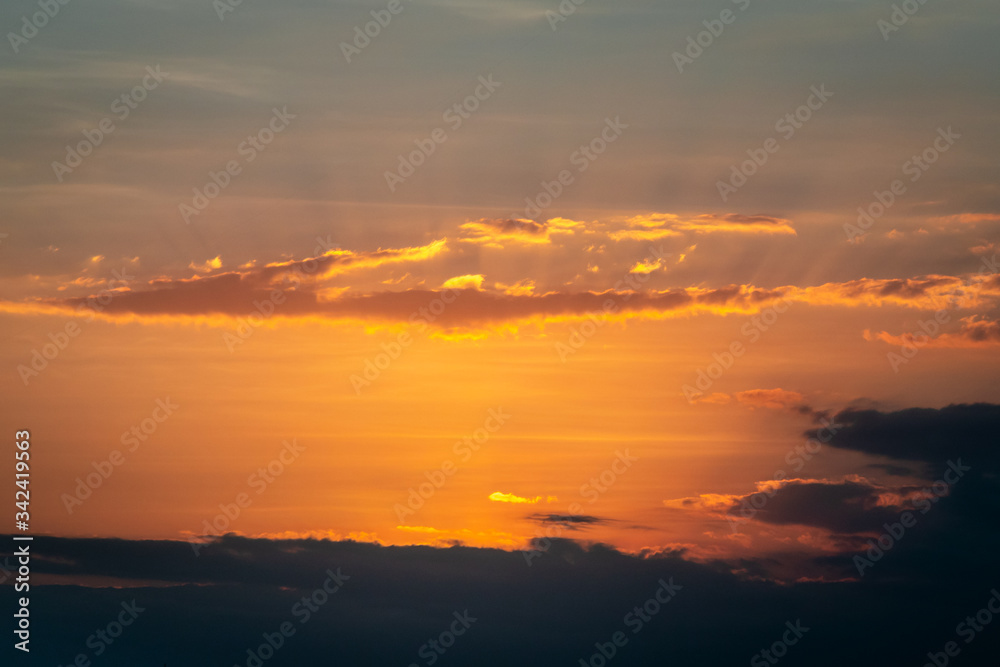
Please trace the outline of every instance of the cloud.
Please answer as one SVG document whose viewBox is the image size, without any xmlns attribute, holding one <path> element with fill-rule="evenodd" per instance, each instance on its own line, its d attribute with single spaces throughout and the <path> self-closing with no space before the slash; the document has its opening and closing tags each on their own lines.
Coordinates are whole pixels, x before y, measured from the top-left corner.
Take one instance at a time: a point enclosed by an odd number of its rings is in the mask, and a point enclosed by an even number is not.
<svg viewBox="0 0 1000 667">
<path fill-rule="evenodd" d="M 243 274 L 248 280 L 259 279 L 269 284 L 279 278 L 295 275 L 300 277 L 304 275 L 319 279 L 327 278 L 356 270 L 376 268 L 397 263 L 426 261 L 447 250 L 447 239 L 439 239 L 422 246 L 360 252 L 338 249 L 331 249 L 316 257 L 300 260 L 270 263 L 258 271 Z"/>
<path fill-rule="evenodd" d="M 773 234 L 796 235 L 795 229 L 789 220 L 763 215 L 723 214 L 703 214 L 688 218 L 683 218 L 679 215 L 666 213 L 652 213 L 628 218 L 624 221 L 627 228 L 609 233 L 610 238 L 616 241 L 627 240 L 655 240 L 672 236 L 681 236 L 684 231 L 698 234 L 729 233 L 742 234 Z"/>
<path fill-rule="evenodd" d="M 1000 296 L 1000 289 L 985 276 L 969 274 L 965 276 L 947 276 L 935 275 L 896 279 L 869 279 L 865 278 L 839 283 L 828 283 L 813 287 L 798 288 L 792 297 L 815 305 L 872 306 L 895 305 L 928 310 L 937 310 L 958 304 L 968 308 L 983 304 L 985 299 Z"/>
<path fill-rule="evenodd" d="M 544 524 L 554 524 L 570 530 L 579 530 L 594 525 L 606 524 L 609 520 L 594 516 L 586 515 L 548 513 L 542 514 L 531 514 L 527 518 L 533 521 Z"/>
<path fill-rule="evenodd" d="M 188 266 L 192 269 L 200 273 L 208 273 L 214 270 L 220 269 L 222 266 L 221 256 L 217 256 L 214 258 L 210 259 L 199 265 L 192 261 Z"/>
<path fill-rule="evenodd" d="M 866 340 L 879 340 L 893 346 L 900 346 L 924 348 L 988 348 L 1000 346 L 1000 321 L 988 319 L 978 315 L 972 315 L 961 319 L 961 328 L 954 332 L 947 332 L 931 337 L 921 332 L 893 335 L 885 331 L 875 333 L 865 330 L 864 335 Z"/>
<path fill-rule="evenodd" d="M 868 535 L 881 532 L 885 524 L 897 521 L 902 510 L 913 509 L 914 502 L 934 496 L 927 485 L 883 486 L 857 475 L 849 475 L 840 480 L 816 479 L 791 479 L 758 481 L 754 492 L 746 494 L 708 494 L 662 501 L 666 507 L 700 513 L 710 517 L 740 524 L 748 521 L 781 526 L 801 526 L 821 528 L 843 537 L 851 535 Z M 852 553 L 856 550 L 856 542 L 844 541 L 841 548 Z"/>
<path fill-rule="evenodd" d="M 739 402 L 754 407 L 761 407 L 779 409 L 797 407 L 804 404 L 804 396 L 798 392 L 777 388 L 775 389 L 757 389 L 738 392 L 732 396 Z"/>
<path fill-rule="evenodd" d="M 498 492 L 490 493 L 489 500 L 496 502 L 519 504 L 535 504 L 541 502 L 554 502 L 558 499 L 554 496 L 537 496 L 533 498 L 523 497 L 510 493 Z"/>
<path fill-rule="evenodd" d="M 499 323 L 558 321 L 581 318 L 602 310 L 608 298 L 617 302 L 616 320 L 659 319 L 697 314 L 753 314 L 773 305 L 795 303 L 827 307 L 904 307 L 922 310 L 938 310 L 946 305 L 967 308 L 994 306 L 1000 294 L 1000 277 L 978 275 L 956 276 L 928 276 L 900 279 L 864 279 L 810 286 L 785 285 L 768 289 L 749 284 L 712 287 L 695 286 L 637 291 L 592 290 L 573 292 L 563 290 L 538 293 L 535 280 L 524 278 L 512 284 L 497 282 L 494 290 L 486 287 L 484 273 L 466 273 L 445 280 L 446 289 L 459 289 L 463 294 L 435 320 L 435 327 L 479 329 Z M 372 275 L 365 278 L 377 291 L 369 291 L 343 284 L 342 275 L 364 270 L 377 270 L 398 264 L 427 262 L 448 250 L 447 238 L 421 246 L 361 252 L 338 249 L 325 250 L 308 259 L 273 262 L 263 266 L 245 265 L 242 269 L 178 279 L 158 278 L 119 289 L 98 316 L 110 320 L 199 318 L 218 323 L 218 318 L 248 316 L 258 303 L 274 298 L 276 288 L 281 304 L 275 310 L 275 319 L 312 318 L 373 322 L 409 321 L 413 314 L 442 296 L 437 292 L 418 288 L 423 281 L 412 278 L 408 289 L 392 292 L 393 282 Z M 82 307 L 90 296 L 37 298 L 0 302 L 0 313 L 67 313 Z M 992 326 L 975 320 L 968 322 L 968 337 L 976 344 L 993 344 Z M 629 259 L 633 271 L 655 270 L 658 261 Z M 612 281 L 614 272 L 601 271 Z"/>
<path fill-rule="evenodd" d="M 842 426 L 833 435 L 829 442 L 830 446 L 906 461 L 921 461 L 941 467 L 951 458 L 965 457 L 994 472 L 1000 468 L 1000 405 L 978 403 L 974 404 L 954 404 L 941 408 L 910 408 L 893 412 L 883 412 L 872 409 L 863 410 L 849 409 L 839 412 L 832 421 Z M 805 433 L 810 437 L 815 437 L 820 433 L 816 430 Z"/>
<path fill-rule="evenodd" d="M 646 260 L 638 261 L 629 269 L 629 273 L 638 274 L 648 274 L 663 268 L 663 263 L 661 259 L 657 259 L 650 261 Z"/>
<path fill-rule="evenodd" d="M 791 524 L 820 527 L 838 533 L 865 533 L 880 532 L 884 523 L 897 520 L 902 507 L 889 504 L 889 500 L 898 497 L 900 490 L 880 487 L 859 476 L 836 482 L 824 480 L 789 480 L 775 487 L 766 504 L 754 513 L 754 519 L 771 524 L 786 525 Z M 738 507 L 749 501 L 749 495 L 738 499 Z"/>
<path fill-rule="evenodd" d="M 484 279 L 484 275 L 480 274 L 470 274 L 450 278 L 442 284 L 442 288 L 449 289 L 470 289 L 481 290 Z"/>
<path fill-rule="evenodd" d="M 554 218 L 544 222 L 537 222 L 532 220 L 507 218 L 509 219 L 482 219 L 464 223 L 458 228 L 462 234 L 461 242 L 489 245 L 496 248 L 502 248 L 505 242 L 520 244 L 548 244 L 552 242 L 552 235 L 573 234 L 576 230 L 584 228 L 584 223 L 561 218 Z"/>
<path fill-rule="evenodd" d="M 614 241 L 632 240 L 637 241 L 653 241 L 673 237 L 679 237 L 683 236 L 680 232 L 666 228 L 641 228 L 637 229 L 627 229 L 615 231 L 608 234 L 609 238 Z"/>
<path fill-rule="evenodd" d="M 663 501 L 666 507 L 699 512 L 718 518 L 726 518 L 740 522 L 750 520 L 779 525 L 815 526 L 840 533 L 863 533 L 878 530 L 883 522 L 898 518 L 902 499 L 912 496 L 915 489 L 882 487 L 860 476 L 848 476 L 841 480 L 813 479 L 793 479 L 760 481 L 755 484 L 756 491 L 746 494 L 706 494 Z"/>
<path fill-rule="evenodd" d="M 642 554 L 624 554 L 607 546 L 555 539 L 537 543 L 540 555 L 528 566 L 523 552 L 461 547 L 391 547 L 347 541 L 252 539 L 229 535 L 205 545 L 198 557 L 184 541 L 66 538 L 36 535 L 32 550 L 46 556 L 32 561 L 32 602 L 44 610 L 49 640 L 30 647 L 38 664 L 63 664 L 87 648 L 84 641 L 134 600 L 145 611 L 103 658 L 109 665 L 180 664 L 193 666 L 247 664 L 247 651 L 264 643 L 263 635 L 290 621 L 296 632 L 266 663 L 274 666 L 321 664 L 335 654 L 339 663 L 388 665 L 422 662 L 417 650 L 449 627 L 455 616 L 467 611 L 476 621 L 445 655 L 449 662 L 489 667 L 571 664 L 596 653 L 595 645 L 620 630 L 633 634 L 622 618 L 651 599 L 665 580 L 681 587 L 673 600 L 649 620 L 621 652 L 621 665 L 696 664 L 708 667 L 739 664 L 773 642 L 790 619 L 801 619 L 811 632 L 793 648 L 797 664 L 823 665 L 920 663 L 927 651 L 943 644 L 935 639 L 989 599 L 995 571 L 977 570 L 973 579 L 961 564 L 970 554 L 949 555 L 924 569 L 934 575 L 930 582 L 908 576 L 891 581 L 891 595 L 875 577 L 901 555 L 895 550 L 863 581 L 794 581 L 778 586 L 763 579 L 772 563 L 752 558 L 702 563 L 688 561 L 674 548 L 648 549 Z M 996 642 L 988 632 L 961 651 L 972 664 L 987 664 Z M 333 574 L 342 586 L 306 617 L 302 603 Z M 79 585 L 96 577 L 115 578 L 116 587 Z M 928 642 L 900 643 L 899 636 L 928 636 Z M 58 578 L 60 585 L 35 585 L 39 580 Z M 164 628 L 169 628 L 171 641 L 164 641 Z"/>
</svg>

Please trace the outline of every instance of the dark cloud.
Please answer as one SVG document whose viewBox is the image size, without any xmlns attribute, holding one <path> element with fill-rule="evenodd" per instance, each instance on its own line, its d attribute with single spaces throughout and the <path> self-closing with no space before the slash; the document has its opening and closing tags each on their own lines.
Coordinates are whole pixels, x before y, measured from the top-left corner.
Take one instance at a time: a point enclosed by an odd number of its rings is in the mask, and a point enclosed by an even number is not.
<svg viewBox="0 0 1000 667">
<path fill-rule="evenodd" d="M 544 235 L 549 227 L 543 222 L 538 222 L 526 219 L 509 219 L 485 219 L 464 224 L 463 228 L 469 230 L 483 231 L 491 229 L 504 234 Z"/>
<path fill-rule="evenodd" d="M 755 517 L 761 521 L 774 524 L 794 524 L 820 527 L 839 533 L 880 532 L 883 523 L 898 519 L 899 508 L 879 506 L 879 499 L 886 490 L 864 481 L 845 480 L 841 482 L 792 481 L 776 489 L 763 508 L 756 512 Z M 743 504 L 737 503 L 736 508 Z"/>
<path fill-rule="evenodd" d="M 447 293 L 418 289 L 364 293 L 328 281 L 342 273 L 363 269 L 375 269 L 392 263 L 422 261 L 442 252 L 446 242 L 437 240 L 427 246 L 359 253 L 328 255 L 188 279 L 159 279 L 127 291 L 116 291 L 110 303 L 101 307 L 102 316 L 244 316 L 260 310 L 259 303 L 273 301 L 275 317 L 313 316 L 373 320 L 407 321 Z M 940 277 L 931 279 L 885 280 L 867 279 L 809 287 L 784 286 L 769 289 L 743 284 L 706 288 L 696 287 L 632 292 L 624 282 L 603 291 L 553 292 L 535 295 L 466 289 L 458 300 L 443 307 L 432 319 L 436 327 L 468 326 L 542 316 L 561 316 L 603 312 L 609 299 L 613 300 L 612 312 L 663 314 L 686 310 L 694 312 L 714 311 L 727 313 L 735 309 L 754 311 L 782 301 L 810 304 L 873 305 L 901 305 L 920 308 L 937 308 L 934 296 L 944 286 L 960 283 L 960 278 Z M 27 303 L 0 303 L 18 312 L 51 307 L 77 308 L 92 302 L 94 297 L 44 299 Z"/>
<path fill-rule="evenodd" d="M 837 413 L 834 422 L 843 425 L 828 442 L 832 446 L 905 461 L 921 461 L 932 465 L 935 470 L 942 469 L 948 460 L 961 457 L 979 467 L 981 472 L 987 470 L 996 474 L 1000 460 L 1000 405 L 981 403 L 977 404 L 954 404 L 940 409 L 926 408 L 911 408 L 893 412 L 884 412 L 872 409 L 862 410 L 850 409 Z M 808 437 L 815 437 L 821 432 L 814 430 L 807 432 Z"/>
<path fill-rule="evenodd" d="M 960 334 L 975 343 L 1000 343 L 1000 321 L 970 318 L 964 321 Z"/>
<path fill-rule="evenodd" d="M 273 541 L 225 536 L 195 556 L 189 544 L 176 542 L 37 537 L 32 548 L 47 558 L 34 561 L 36 576 L 102 574 L 177 582 L 172 587 L 90 588 L 68 585 L 32 586 L 32 664 L 69 664 L 79 652 L 87 652 L 87 638 L 116 618 L 122 602 L 136 601 L 145 611 L 95 663 L 109 667 L 145 665 L 246 665 L 248 647 L 257 647 L 284 622 L 292 622 L 296 632 L 264 665 L 426 665 L 419 648 L 448 629 L 457 611 L 477 619 L 442 657 L 440 665 L 525 666 L 573 665 L 587 659 L 618 630 L 628 638 L 613 665 L 742 665 L 781 637 L 786 621 L 800 620 L 810 630 L 788 656 L 789 666 L 916 664 L 950 638 L 956 623 L 985 604 L 994 579 L 956 584 L 944 569 L 935 588 L 895 582 L 890 590 L 867 583 L 801 583 L 779 586 L 752 578 L 768 571 L 769 563 L 748 559 L 733 563 L 693 564 L 675 553 L 646 557 L 629 556 L 604 545 L 583 546 L 569 540 L 554 540 L 529 568 L 522 553 L 470 548 L 386 547 L 370 544 L 305 540 Z M 292 609 L 337 571 L 351 578 L 304 622 Z M 650 616 L 638 633 L 624 619 L 654 596 L 662 580 L 682 586 L 672 601 Z M 998 634 L 990 633 L 962 652 L 968 665 L 996 648 Z"/>
<path fill-rule="evenodd" d="M 602 292 L 552 293 L 537 296 L 505 294 L 468 289 L 445 292 L 426 290 L 411 290 L 370 294 L 347 294 L 332 300 L 322 299 L 316 290 L 304 285 L 291 289 L 283 289 L 273 305 L 276 318 L 318 315 L 330 318 L 362 318 L 368 320 L 407 321 L 414 317 L 441 327 L 464 326 L 520 319 L 536 316 L 582 315 L 589 312 L 603 313 L 606 300 L 612 299 L 621 312 L 657 311 L 668 312 L 696 306 L 747 305 L 768 293 L 774 299 L 781 297 L 778 290 L 750 290 L 734 287 L 694 294 L 681 290 L 641 293 Z M 102 312 L 110 316 L 209 315 L 245 316 L 258 310 L 254 303 L 271 302 L 273 288 L 263 287 L 236 274 L 226 274 L 194 281 L 176 281 L 167 286 L 141 291 L 117 293 Z M 86 298 L 78 298 L 51 302 L 75 308 L 88 302 Z M 437 313 L 427 314 L 432 302 Z"/>
<path fill-rule="evenodd" d="M 527 518 L 534 521 L 545 524 L 554 524 L 562 526 L 571 530 L 578 530 L 593 525 L 606 524 L 611 520 L 589 515 L 560 514 L 552 513 L 537 513 L 528 516 Z"/>
</svg>

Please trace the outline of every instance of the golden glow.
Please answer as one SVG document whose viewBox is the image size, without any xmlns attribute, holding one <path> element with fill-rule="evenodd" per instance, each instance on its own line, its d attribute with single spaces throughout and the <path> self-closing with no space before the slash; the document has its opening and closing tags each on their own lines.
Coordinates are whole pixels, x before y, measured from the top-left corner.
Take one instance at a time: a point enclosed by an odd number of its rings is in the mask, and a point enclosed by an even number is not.
<svg viewBox="0 0 1000 667">
<path fill-rule="evenodd" d="M 442 288 L 447 289 L 472 289 L 481 290 L 483 285 L 484 277 L 482 274 L 476 274 L 472 275 L 465 275 L 453 277 L 447 280 L 442 284 Z"/>
</svg>

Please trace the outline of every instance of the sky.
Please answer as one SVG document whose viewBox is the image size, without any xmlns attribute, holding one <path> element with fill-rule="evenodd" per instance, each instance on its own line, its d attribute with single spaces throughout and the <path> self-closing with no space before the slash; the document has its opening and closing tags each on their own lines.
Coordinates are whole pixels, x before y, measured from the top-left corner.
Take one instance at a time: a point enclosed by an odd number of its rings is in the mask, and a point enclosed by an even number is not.
<svg viewBox="0 0 1000 667">
<path fill-rule="evenodd" d="M 997 183 L 1000 12 L 991 2 L 713 1 L 397 0 L 265 3 L 258 0 L 41 2 L 14 1 L 0 8 L 5 43 L 0 49 L 0 311 L 3 423 L 11 432 L 30 431 L 33 650 L 9 649 L 16 664 L 235 664 L 454 664 L 844 664 L 934 664 L 934 654 L 972 666 L 997 647 L 992 608 L 1000 415 L 1000 193 Z M 265 659 L 253 651 L 287 620 L 295 630 Z M 13 588 L 16 541 L 3 539 L 0 580 Z M 90 638 L 120 615 L 133 619 L 115 643 Z M 306 614 L 294 602 L 319 591 L 331 600 Z M 644 617 L 625 613 L 650 598 L 665 611 Z"/>
</svg>

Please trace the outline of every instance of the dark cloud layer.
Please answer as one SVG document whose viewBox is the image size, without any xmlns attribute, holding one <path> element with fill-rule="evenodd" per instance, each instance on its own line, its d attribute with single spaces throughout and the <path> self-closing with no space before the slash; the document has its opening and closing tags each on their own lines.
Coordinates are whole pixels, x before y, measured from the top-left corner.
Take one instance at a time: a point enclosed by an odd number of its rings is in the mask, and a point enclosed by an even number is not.
<svg viewBox="0 0 1000 667">
<path fill-rule="evenodd" d="M 417 654 L 421 646 L 448 628 L 456 613 L 467 612 L 477 620 L 441 659 L 441 665 L 573 665 L 595 653 L 595 642 L 608 642 L 614 632 L 624 631 L 629 640 L 613 661 L 620 665 L 740 665 L 781 637 L 787 621 L 800 620 L 810 630 L 785 660 L 788 665 L 876 665 L 919 664 L 922 656 L 950 639 L 955 624 L 984 605 L 995 580 L 967 581 L 955 570 L 941 569 L 933 588 L 902 583 L 802 583 L 786 586 L 742 579 L 730 572 L 735 567 L 748 572 L 760 563 L 698 565 L 674 553 L 639 559 L 599 545 L 588 548 L 558 539 L 528 567 L 522 553 L 470 548 L 392 547 L 346 542 L 256 540 L 227 536 L 195 556 L 188 543 L 37 537 L 35 571 L 68 575 L 98 574 L 177 582 L 181 586 L 113 589 L 54 586 L 33 587 L 32 610 L 35 631 L 31 664 L 66 664 L 86 649 L 86 639 L 117 616 L 121 602 L 134 600 L 146 610 L 99 659 L 100 665 L 244 665 L 247 647 L 256 647 L 284 621 L 291 621 L 297 631 L 266 665 L 388 665 L 429 664 Z M 292 608 L 338 570 L 350 578 L 304 625 Z M 654 597 L 662 579 L 682 587 L 671 602 L 649 618 L 637 634 L 625 616 Z M 996 646 L 996 633 L 967 649 L 967 665 Z"/>
<path fill-rule="evenodd" d="M 863 481 L 846 480 L 838 483 L 803 482 L 799 481 L 791 482 L 777 489 L 767 503 L 755 516 L 763 522 L 783 525 L 790 524 L 809 525 L 825 528 L 838 533 L 853 533 L 879 531 L 884 523 L 898 518 L 899 512 L 896 508 L 878 506 L 877 502 L 881 489 Z"/>
<path fill-rule="evenodd" d="M 905 461 L 922 461 L 939 470 L 950 459 L 963 456 L 977 466 L 984 466 L 995 473 L 1000 463 L 1000 405 L 980 403 L 950 405 L 941 409 L 911 408 L 894 412 L 850 409 L 840 412 L 834 421 L 845 426 L 834 434 L 830 442 L 832 446 Z M 807 435 L 814 437 L 819 432 L 811 430 Z"/>
<path fill-rule="evenodd" d="M 588 515 L 545 513 L 537 513 L 528 516 L 528 519 L 544 524 L 558 525 L 571 530 L 577 530 L 594 525 L 606 524 L 610 520 L 599 517 Z"/>
<path fill-rule="evenodd" d="M 695 294 L 680 290 L 650 293 L 606 292 L 553 293 L 536 296 L 517 296 L 466 289 L 445 293 L 429 290 L 413 290 L 346 295 L 330 301 L 323 301 L 315 291 L 307 288 L 282 290 L 274 309 L 276 317 L 319 315 L 333 319 L 344 318 L 391 321 L 431 321 L 437 326 L 462 326 L 543 316 L 602 314 L 608 299 L 613 303 L 613 312 L 635 312 L 645 310 L 667 312 L 695 306 L 749 306 L 781 297 L 781 290 L 761 290 L 734 286 Z M 103 310 L 104 314 L 149 316 L 164 315 L 216 315 L 245 316 L 259 311 L 255 304 L 267 302 L 272 304 L 273 288 L 256 287 L 233 273 L 214 278 L 174 283 L 170 286 L 153 290 L 119 293 Z M 84 298 L 63 300 L 58 303 L 75 308 L 88 302 Z"/>
</svg>

